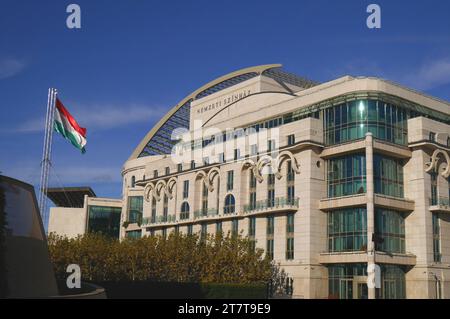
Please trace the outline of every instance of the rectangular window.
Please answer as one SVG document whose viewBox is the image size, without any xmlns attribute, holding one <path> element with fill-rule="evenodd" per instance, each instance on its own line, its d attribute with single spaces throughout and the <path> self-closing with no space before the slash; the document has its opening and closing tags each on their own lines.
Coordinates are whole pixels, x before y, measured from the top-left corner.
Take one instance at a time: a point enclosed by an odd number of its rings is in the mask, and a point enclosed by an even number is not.
<svg viewBox="0 0 450 319">
<path fill-rule="evenodd" d="M 153 172 L 153 177 L 156 178 L 158 177 L 158 172 L 159 171 L 155 170 Z"/>
<path fill-rule="evenodd" d="M 163 228 L 162 231 L 162 236 L 165 240 L 167 237 L 167 228 Z"/>
<path fill-rule="evenodd" d="M 120 227 L 121 211 L 120 207 L 94 206 L 89 205 L 88 208 L 89 215 L 88 220 L 88 228 L 89 232 L 100 233 L 107 236 L 114 238 L 119 238 Z"/>
<path fill-rule="evenodd" d="M 258 153 L 258 149 L 257 144 L 253 144 L 252 146 L 251 144 L 250 151 L 250 155 L 253 156 L 257 155 Z"/>
<path fill-rule="evenodd" d="M 151 223 L 156 223 L 156 206 L 157 206 L 155 197 L 152 196 L 151 213 Z"/>
<path fill-rule="evenodd" d="M 216 224 L 216 234 L 222 233 L 222 223 L 221 221 L 217 221 Z"/>
<path fill-rule="evenodd" d="M 253 171 L 254 170 L 250 170 L 249 174 L 249 203 L 248 210 L 251 211 L 255 209 L 256 209 L 256 185 L 257 183 L 255 175 Z"/>
<path fill-rule="evenodd" d="M 219 156 L 218 160 L 220 164 L 221 163 L 224 163 L 225 161 L 225 157 L 224 153 L 220 153 Z"/>
<path fill-rule="evenodd" d="M 275 206 L 275 176 L 274 174 L 271 174 L 267 175 L 268 188 L 267 195 L 267 207 L 269 207 L 270 208 Z"/>
<path fill-rule="evenodd" d="M 203 165 L 206 165 L 204 166 L 209 165 L 209 157 L 204 157 L 203 160 Z"/>
<path fill-rule="evenodd" d="M 268 216 L 267 219 L 267 223 L 266 234 L 269 235 L 274 235 L 274 216 Z"/>
<path fill-rule="evenodd" d="M 367 248 L 367 214 L 365 208 L 351 208 L 347 209 L 337 210 L 328 212 L 328 248 L 329 252 L 363 251 Z"/>
<path fill-rule="evenodd" d="M 252 189 L 256 188 L 257 182 L 255 175 L 253 171 L 254 170 L 250 170 L 249 186 L 251 190 Z"/>
<path fill-rule="evenodd" d="M 273 236 L 271 239 L 267 239 L 266 255 L 269 260 L 273 260 L 274 256 L 274 241 Z"/>
<path fill-rule="evenodd" d="M 287 204 L 290 205 L 295 205 L 295 187 L 291 185 L 287 187 Z"/>
<path fill-rule="evenodd" d="M 430 173 L 431 185 L 431 205 L 438 205 L 438 200 L 437 181 L 437 174 L 436 172 L 432 172 Z"/>
<path fill-rule="evenodd" d="M 235 149 L 234 152 L 234 160 L 236 160 L 240 159 L 240 149 Z"/>
<path fill-rule="evenodd" d="M 177 165 L 177 170 L 178 172 L 182 172 L 183 168 L 182 164 L 180 163 L 178 164 Z"/>
<path fill-rule="evenodd" d="M 187 233 L 188 235 L 192 235 L 193 233 L 193 225 L 191 224 L 187 226 Z"/>
<path fill-rule="evenodd" d="M 208 210 L 208 188 L 206 184 L 204 183 L 203 182 L 202 193 L 202 210 L 201 212 L 203 216 L 207 216 Z"/>
<path fill-rule="evenodd" d="M 440 219 L 438 214 L 433 212 L 432 216 L 433 246 L 433 256 L 434 262 L 440 263 L 442 254 L 441 253 L 441 243 L 440 236 L 441 238 L 440 231 Z"/>
<path fill-rule="evenodd" d="M 195 160 L 191 160 L 190 168 L 193 169 L 195 169 Z"/>
<path fill-rule="evenodd" d="M 287 215 L 287 217 L 286 230 L 287 234 L 293 234 L 294 232 L 294 213 L 291 213 Z"/>
<path fill-rule="evenodd" d="M 405 220 L 404 213 L 388 209 L 376 208 L 375 211 L 375 234 L 374 238 L 375 244 L 375 248 L 377 251 L 381 251 L 389 253 L 405 253 Z"/>
<path fill-rule="evenodd" d="M 201 240 L 205 240 L 207 235 L 207 225 L 206 223 L 202 223 L 201 226 Z"/>
<path fill-rule="evenodd" d="M 270 208 L 274 207 L 275 205 L 275 192 L 272 188 L 272 190 L 268 190 L 267 195 L 268 193 L 267 198 L 267 207 Z"/>
<path fill-rule="evenodd" d="M 287 237 L 286 242 L 286 260 L 293 260 L 294 258 L 294 237 Z"/>
<path fill-rule="evenodd" d="M 248 233 L 249 237 L 254 237 L 256 232 L 256 217 L 250 217 L 249 220 L 249 228 Z"/>
<path fill-rule="evenodd" d="M 276 146 L 275 144 L 275 140 L 271 139 L 273 140 L 269 140 L 268 143 L 267 151 L 270 152 L 274 151 Z"/>
<path fill-rule="evenodd" d="M 396 197 L 403 198 L 404 194 L 403 173 L 403 165 L 401 160 L 396 159 L 383 155 L 378 154 L 374 154 L 374 171 L 375 193 L 380 194 Z"/>
<path fill-rule="evenodd" d="M 165 167 L 165 175 L 169 175 L 170 173 L 170 167 Z"/>
<path fill-rule="evenodd" d="M 291 213 L 287 215 L 286 222 L 286 260 L 293 260 L 294 258 L 294 218 L 295 214 Z"/>
<path fill-rule="evenodd" d="M 227 172 L 227 191 L 231 191 L 233 190 L 234 178 L 234 171 L 232 170 Z"/>
<path fill-rule="evenodd" d="M 183 183 L 183 197 L 184 199 L 188 198 L 189 192 L 189 181 L 187 180 L 186 179 Z"/>
<path fill-rule="evenodd" d="M 289 135 L 288 136 L 288 146 L 290 146 L 295 144 L 295 135 L 293 134 Z"/>
<path fill-rule="evenodd" d="M 293 182 L 295 179 L 295 172 L 292 166 L 292 162 L 290 161 L 288 161 L 287 164 L 287 181 L 289 182 Z"/>
<path fill-rule="evenodd" d="M 250 217 L 249 220 L 249 224 L 248 235 L 250 243 L 250 247 L 251 251 L 255 251 L 256 243 L 255 234 L 256 236 L 256 217 Z"/>
<path fill-rule="evenodd" d="M 249 209 L 252 210 L 256 209 L 256 192 L 250 192 L 249 203 Z"/>
<path fill-rule="evenodd" d="M 168 196 L 166 195 L 164 195 L 163 204 L 163 221 L 166 222 L 168 221 Z"/>
<path fill-rule="evenodd" d="M 436 142 L 436 133 L 432 132 L 429 132 L 429 140 L 433 142 Z"/>
<path fill-rule="evenodd" d="M 327 161 L 327 173 L 328 195 L 329 198 L 345 196 L 356 194 L 361 194 L 366 192 L 366 164 L 365 155 L 361 154 L 353 154 L 345 156 L 334 158 Z"/>
<path fill-rule="evenodd" d="M 181 226 L 177 225 L 176 224 L 174 231 L 177 236 L 179 233 L 179 227 Z"/>
<path fill-rule="evenodd" d="M 239 228 L 238 219 L 233 219 L 232 222 L 232 234 L 233 236 L 237 236 L 239 232 Z"/>
<path fill-rule="evenodd" d="M 131 223 L 139 223 L 142 221 L 143 205 L 143 196 L 132 196 L 128 197 L 128 221 Z"/>
</svg>

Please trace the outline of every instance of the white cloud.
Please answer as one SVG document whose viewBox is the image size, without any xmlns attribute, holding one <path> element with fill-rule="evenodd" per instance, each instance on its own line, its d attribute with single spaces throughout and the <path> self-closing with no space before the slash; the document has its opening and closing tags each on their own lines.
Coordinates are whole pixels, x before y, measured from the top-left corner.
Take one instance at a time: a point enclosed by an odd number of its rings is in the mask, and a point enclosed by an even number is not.
<svg viewBox="0 0 450 319">
<path fill-rule="evenodd" d="M 77 165 L 67 165 L 62 168 L 54 167 L 50 168 L 49 183 L 50 187 L 59 187 L 74 184 L 83 184 L 90 185 L 93 183 L 114 183 L 121 182 L 120 167 L 93 166 L 81 167 Z M 37 185 L 39 183 L 40 175 L 40 169 L 39 165 L 33 165 L 29 163 L 22 163 L 19 165 L 15 165 L 12 167 L 4 169 L 3 174 L 25 181 L 31 184 Z"/>
<path fill-rule="evenodd" d="M 364 59 L 357 59 L 342 65 L 335 69 L 330 71 L 331 77 L 346 75 L 359 76 L 374 76 L 391 80 L 403 85 L 411 87 L 418 90 L 426 91 L 450 83 L 450 57 L 443 57 L 443 58 L 427 61 L 412 67 L 400 67 L 393 69 L 386 68 L 375 61 L 371 61 Z"/>
<path fill-rule="evenodd" d="M 440 59 L 424 63 L 416 70 L 413 72 L 408 72 L 406 76 L 401 77 L 402 82 L 415 88 L 421 90 L 426 90 L 450 83 L 450 58 L 443 58 Z"/>
<path fill-rule="evenodd" d="M 26 65 L 24 62 L 17 59 L 9 58 L 5 58 L 0 60 L 0 80 L 15 76 L 15 75 L 19 73 L 24 69 Z"/>
<path fill-rule="evenodd" d="M 105 104 L 106 105 L 79 105 L 75 103 L 64 103 L 71 113 L 82 127 L 86 127 L 88 131 L 95 130 L 104 130 L 135 123 L 148 122 L 153 118 L 158 121 L 167 110 L 167 109 L 156 107 L 137 105 L 118 106 Z M 13 130 L 14 132 L 31 133 L 42 131 L 44 127 L 44 117 L 33 119 L 24 122 L 20 126 Z"/>
</svg>

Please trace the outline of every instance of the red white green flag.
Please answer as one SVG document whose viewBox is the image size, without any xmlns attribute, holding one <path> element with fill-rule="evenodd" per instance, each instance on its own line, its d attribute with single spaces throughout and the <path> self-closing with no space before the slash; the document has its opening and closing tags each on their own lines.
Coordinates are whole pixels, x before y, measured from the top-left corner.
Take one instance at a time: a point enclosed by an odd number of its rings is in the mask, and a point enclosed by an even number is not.
<svg viewBox="0 0 450 319">
<path fill-rule="evenodd" d="M 85 153 L 85 146 L 87 142 L 86 137 L 86 129 L 81 127 L 64 106 L 61 101 L 57 97 L 56 104 L 54 120 L 54 129 L 63 136 L 67 139 L 76 147 L 81 150 L 82 153 Z"/>
</svg>

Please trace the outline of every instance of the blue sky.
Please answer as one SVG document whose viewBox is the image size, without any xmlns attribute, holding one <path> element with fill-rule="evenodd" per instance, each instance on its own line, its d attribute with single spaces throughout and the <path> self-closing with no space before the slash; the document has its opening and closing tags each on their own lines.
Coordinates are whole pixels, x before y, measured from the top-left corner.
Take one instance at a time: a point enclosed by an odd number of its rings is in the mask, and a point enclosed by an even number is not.
<svg viewBox="0 0 450 319">
<path fill-rule="evenodd" d="M 24 180 L 37 186 L 42 148 L 43 127 L 48 87 L 57 87 L 61 99 L 82 126 L 88 129 L 87 153 L 83 155 L 59 136 L 54 136 L 53 168 L 50 182 L 52 186 L 91 185 L 99 196 L 119 197 L 121 192 L 121 167 L 141 139 L 170 107 L 201 85 L 217 77 L 240 68 L 261 64 L 282 63 L 288 71 L 320 81 L 327 81 L 346 74 L 384 77 L 446 100 L 450 99 L 450 2 L 446 0 L 408 1 L 365 1 L 361 0 L 331 1 L 320 0 L 310 1 L 216 1 L 145 1 L 141 0 L 89 1 L 44 1 L 0 0 L 0 170 L 3 174 Z M 366 27 L 366 6 L 371 3 L 380 4 L 382 11 L 382 29 L 372 31 Z M 72 2 L 81 6 L 82 27 L 79 31 L 66 28 L 66 8 Z"/>
</svg>

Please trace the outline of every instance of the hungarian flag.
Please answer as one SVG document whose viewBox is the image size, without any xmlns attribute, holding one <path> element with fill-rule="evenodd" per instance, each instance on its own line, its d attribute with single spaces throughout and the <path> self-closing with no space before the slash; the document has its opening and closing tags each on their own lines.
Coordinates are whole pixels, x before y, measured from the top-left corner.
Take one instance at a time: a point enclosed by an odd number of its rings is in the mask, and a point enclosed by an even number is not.
<svg viewBox="0 0 450 319">
<path fill-rule="evenodd" d="M 86 137 L 86 129 L 79 126 L 77 122 L 68 111 L 57 97 L 56 104 L 54 122 L 54 129 L 63 136 L 67 139 L 76 147 L 81 150 L 82 153 L 85 153 Z"/>
</svg>

